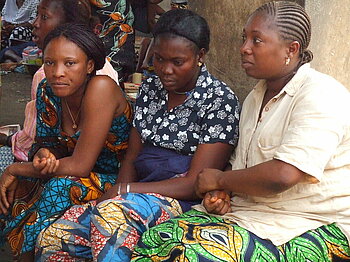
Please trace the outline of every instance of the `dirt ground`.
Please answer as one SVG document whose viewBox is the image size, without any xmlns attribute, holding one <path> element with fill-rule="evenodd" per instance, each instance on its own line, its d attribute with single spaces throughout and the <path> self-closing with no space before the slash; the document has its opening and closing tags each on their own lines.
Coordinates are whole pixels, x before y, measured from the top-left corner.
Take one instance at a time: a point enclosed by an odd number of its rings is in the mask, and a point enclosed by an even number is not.
<svg viewBox="0 0 350 262">
<path fill-rule="evenodd" d="M 19 124 L 23 127 L 24 115 L 24 111 L 26 103 L 30 100 L 30 93 L 32 76 L 30 74 L 16 73 L 12 72 L 5 75 L 1 75 L 0 98 L 0 126 L 10 124 Z M 8 262 L 12 261 L 10 253 L 8 247 L 3 247 L 5 248 L 0 248 L 0 262 Z"/>
<path fill-rule="evenodd" d="M 11 124 L 20 124 L 22 128 L 24 118 L 24 111 L 26 103 L 30 100 L 30 93 L 32 76 L 27 73 L 19 73 L 11 72 L 1 76 L 0 97 L 0 126 Z"/>
</svg>

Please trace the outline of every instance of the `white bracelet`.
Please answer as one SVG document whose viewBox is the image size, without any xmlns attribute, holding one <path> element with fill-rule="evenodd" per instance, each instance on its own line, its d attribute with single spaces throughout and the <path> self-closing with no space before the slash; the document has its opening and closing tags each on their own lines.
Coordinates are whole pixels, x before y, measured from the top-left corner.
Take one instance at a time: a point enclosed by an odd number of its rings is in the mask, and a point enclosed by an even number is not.
<svg viewBox="0 0 350 262">
<path fill-rule="evenodd" d="M 126 193 L 129 193 L 130 191 L 130 185 L 131 184 L 127 183 L 126 188 Z"/>
<path fill-rule="evenodd" d="M 117 194 L 120 195 L 121 193 L 121 183 L 119 183 L 118 188 Z"/>
</svg>

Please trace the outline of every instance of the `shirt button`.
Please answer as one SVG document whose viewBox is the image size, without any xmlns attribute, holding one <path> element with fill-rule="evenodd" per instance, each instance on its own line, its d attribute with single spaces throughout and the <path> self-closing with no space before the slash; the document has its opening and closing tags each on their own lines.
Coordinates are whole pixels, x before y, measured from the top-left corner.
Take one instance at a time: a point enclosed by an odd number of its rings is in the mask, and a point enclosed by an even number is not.
<svg viewBox="0 0 350 262">
<path fill-rule="evenodd" d="M 273 98 L 273 100 L 271 101 L 276 102 L 277 100 L 277 98 Z"/>
<path fill-rule="evenodd" d="M 265 111 L 269 111 L 269 107 L 267 107 L 266 106 Z"/>
</svg>

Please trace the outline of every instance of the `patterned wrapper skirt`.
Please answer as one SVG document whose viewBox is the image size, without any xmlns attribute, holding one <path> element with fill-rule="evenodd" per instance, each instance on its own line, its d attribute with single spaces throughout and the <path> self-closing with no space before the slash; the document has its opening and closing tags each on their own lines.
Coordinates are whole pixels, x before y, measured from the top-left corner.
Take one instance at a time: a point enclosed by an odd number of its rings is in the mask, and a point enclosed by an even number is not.
<svg viewBox="0 0 350 262">
<path fill-rule="evenodd" d="M 280 246 L 276 246 L 270 241 L 261 238 L 232 222 L 194 210 L 185 213 L 177 218 L 169 220 L 145 232 L 135 248 L 131 261 L 188 261 L 192 262 L 201 261 L 219 261 L 223 262 L 232 261 L 236 262 L 245 261 L 257 261 L 280 262 L 291 261 L 295 262 L 338 261 L 350 261 L 350 251 L 349 244 L 346 237 L 337 226 L 336 224 L 327 225 L 307 232 Z"/>
<path fill-rule="evenodd" d="M 23 253 L 34 250 L 36 240 L 41 230 L 42 230 L 51 224 L 59 217 L 70 207 L 76 204 L 86 203 L 99 197 L 115 183 L 116 175 L 110 175 L 91 172 L 89 176 L 85 178 L 67 177 L 55 177 L 45 181 L 33 178 L 20 178 L 16 193 L 15 200 L 9 215 L 0 215 L 0 247 L 7 240 L 12 250 L 15 257 Z"/>
<path fill-rule="evenodd" d="M 133 193 L 127 193 L 102 202 L 96 205 L 95 201 L 85 205 L 76 205 L 71 208 L 59 219 L 40 234 L 38 238 L 36 252 L 36 261 L 85 261 L 86 259 L 96 261 L 129 261 L 134 247 L 142 234 L 150 228 L 183 213 L 182 208 L 177 200 L 157 194 L 149 193 L 145 194 Z"/>
</svg>

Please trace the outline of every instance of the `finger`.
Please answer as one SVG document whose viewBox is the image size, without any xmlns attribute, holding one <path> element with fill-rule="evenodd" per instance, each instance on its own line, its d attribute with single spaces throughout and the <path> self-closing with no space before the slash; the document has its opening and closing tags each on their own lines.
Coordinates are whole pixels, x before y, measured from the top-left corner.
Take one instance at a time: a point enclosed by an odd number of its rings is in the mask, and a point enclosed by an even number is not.
<svg viewBox="0 0 350 262">
<path fill-rule="evenodd" d="M 1 193 L 0 191 L 1 196 L 1 200 L 3 205 L 4 205 L 4 207 L 8 208 L 9 206 L 9 204 L 7 200 L 6 193 L 7 189 L 5 187 L 1 187 Z"/>
<path fill-rule="evenodd" d="M 203 202 L 203 206 L 204 206 L 208 213 L 212 213 L 214 211 L 215 207 L 214 205 L 213 207 L 213 204 L 210 200 L 210 198 L 205 198 Z"/>
<path fill-rule="evenodd" d="M 0 205 L 0 209 L 3 214 L 7 214 L 7 209 L 5 204 L 5 200 L 7 203 L 6 196 L 4 198 L 2 192 L 1 193 Z"/>
<path fill-rule="evenodd" d="M 0 214 L 7 214 L 7 210 L 3 204 L 2 202 L 2 198 L 0 201 Z"/>
<path fill-rule="evenodd" d="M 47 174 L 49 169 L 49 165 L 47 165 L 39 172 L 43 175 L 46 175 Z"/>
<path fill-rule="evenodd" d="M 223 207 L 225 203 L 222 199 L 218 199 L 213 205 L 214 205 L 215 209 L 214 208 L 215 213 L 219 213 Z"/>
<path fill-rule="evenodd" d="M 223 215 L 227 213 L 228 211 L 229 213 L 230 207 L 230 203 L 229 205 L 226 201 L 223 206 L 219 212 L 218 213 L 219 215 Z"/>
<path fill-rule="evenodd" d="M 52 174 L 56 164 L 55 162 L 57 162 L 53 159 L 51 158 L 49 159 L 50 161 L 48 171 L 49 174 Z"/>
<path fill-rule="evenodd" d="M 54 174 L 57 170 L 59 166 L 59 160 L 56 160 L 55 163 L 55 165 L 53 169 L 53 172 Z"/>
<path fill-rule="evenodd" d="M 35 162 L 33 162 L 33 166 L 37 169 L 41 170 L 42 169 L 46 166 L 47 162 L 47 159 L 45 158 L 41 159 L 37 159 L 39 160 Z"/>
<path fill-rule="evenodd" d="M 16 190 L 12 190 L 8 192 L 8 201 L 10 205 L 12 205 L 14 201 L 15 195 Z"/>
</svg>

